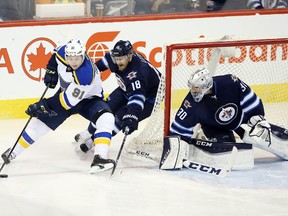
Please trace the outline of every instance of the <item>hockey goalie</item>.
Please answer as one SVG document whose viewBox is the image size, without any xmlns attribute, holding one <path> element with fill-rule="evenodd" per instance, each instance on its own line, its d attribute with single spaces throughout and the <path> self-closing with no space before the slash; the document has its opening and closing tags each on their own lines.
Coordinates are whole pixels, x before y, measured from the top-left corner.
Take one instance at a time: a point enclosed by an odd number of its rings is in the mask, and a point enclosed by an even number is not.
<svg viewBox="0 0 288 216">
<path fill-rule="evenodd" d="M 270 123 L 265 118 L 264 108 L 261 100 L 249 86 L 239 78 L 231 74 L 216 76 L 212 76 L 211 70 L 207 67 L 193 71 L 191 76 L 188 81 L 189 91 L 183 101 L 170 127 L 170 136 L 164 138 L 164 148 L 160 163 L 160 169 L 180 169 L 184 167 L 195 169 L 195 166 L 200 164 L 222 167 L 230 160 L 233 149 L 237 148 L 237 154 L 233 160 L 233 165 L 232 169 L 236 170 L 251 169 L 254 165 L 254 159 L 253 148 L 256 147 L 272 153 L 285 160 L 288 160 L 288 130 Z M 236 136 L 240 138 L 236 141 Z"/>
</svg>

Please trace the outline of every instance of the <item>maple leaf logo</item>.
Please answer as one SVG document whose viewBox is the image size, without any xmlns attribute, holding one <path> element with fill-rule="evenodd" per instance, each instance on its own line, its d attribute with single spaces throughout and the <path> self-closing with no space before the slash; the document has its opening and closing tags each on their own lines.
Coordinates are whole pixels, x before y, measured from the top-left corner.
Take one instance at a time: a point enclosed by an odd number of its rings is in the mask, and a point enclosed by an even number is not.
<svg viewBox="0 0 288 216">
<path fill-rule="evenodd" d="M 42 43 L 41 42 L 39 46 L 36 50 L 36 55 L 32 53 L 31 54 L 27 54 L 28 60 L 31 64 L 30 69 L 30 71 L 34 71 L 38 69 L 46 69 L 47 64 L 52 55 L 50 52 L 47 54 L 45 54 L 45 49 Z"/>
<path fill-rule="evenodd" d="M 52 55 L 49 50 L 53 50 L 56 46 L 56 45 L 51 39 L 43 37 L 39 37 L 34 39 L 27 44 L 22 52 L 21 63 L 23 70 L 27 77 L 35 81 L 39 81 L 39 82 L 43 80 L 43 72 L 45 73 L 46 68 L 48 62 Z"/>
</svg>

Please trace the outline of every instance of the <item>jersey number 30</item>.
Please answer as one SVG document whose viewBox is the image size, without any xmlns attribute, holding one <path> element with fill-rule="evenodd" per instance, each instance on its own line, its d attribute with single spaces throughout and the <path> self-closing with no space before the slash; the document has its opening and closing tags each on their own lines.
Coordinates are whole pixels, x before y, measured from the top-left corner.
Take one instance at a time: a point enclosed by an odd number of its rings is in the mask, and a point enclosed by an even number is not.
<svg viewBox="0 0 288 216">
<path fill-rule="evenodd" d="M 178 117 L 182 120 L 187 116 L 187 112 L 186 112 L 181 108 L 180 108 L 177 114 Z"/>
</svg>

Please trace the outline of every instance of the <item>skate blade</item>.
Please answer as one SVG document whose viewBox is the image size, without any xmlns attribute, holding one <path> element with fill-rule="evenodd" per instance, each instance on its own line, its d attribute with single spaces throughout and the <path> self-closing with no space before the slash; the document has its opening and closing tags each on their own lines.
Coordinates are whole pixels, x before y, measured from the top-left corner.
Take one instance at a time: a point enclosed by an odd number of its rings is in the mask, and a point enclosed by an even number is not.
<svg viewBox="0 0 288 216">
<path fill-rule="evenodd" d="M 114 165 L 111 163 L 103 165 L 101 167 L 99 166 L 94 166 L 90 168 L 90 174 L 95 174 L 99 173 L 112 169 Z"/>
</svg>

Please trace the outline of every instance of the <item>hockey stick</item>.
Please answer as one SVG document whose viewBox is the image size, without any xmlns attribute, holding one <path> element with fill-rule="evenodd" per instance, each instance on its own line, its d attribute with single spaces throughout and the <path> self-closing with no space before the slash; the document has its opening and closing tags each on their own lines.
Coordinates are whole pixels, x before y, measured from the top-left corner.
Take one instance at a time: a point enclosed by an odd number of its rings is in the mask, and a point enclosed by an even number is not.
<svg viewBox="0 0 288 216">
<path fill-rule="evenodd" d="M 232 151 L 233 147 L 235 147 L 240 150 L 243 150 L 252 149 L 252 146 L 253 147 L 251 143 L 241 142 L 242 143 L 236 142 L 217 142 L 200 139 L 194 138 L 190 139 L 180 138 L 189 144 L 192 145 L 196 146 L 201 149 L 208 152 L 213 153 L 217 153 L 221 152 Z"/>
<path fill-rule="evenodd" d="M 195 138 L 189 139 L 185 139 L 182 137 L 181 139 L 188 143 L 189 145 L 193 145 L 198 147 L 198 148 L 208 152 L 211 153 L 216 153 L 232 151 L 234 146 L 235 147 L 240 150 L 247 150 L 252 149 L 253 145 L 250 143 L 243 143 L 245 142 L 237 143 L 239 142 L 232 143 L 216 142 L 200 139 Z M 159 163 L 161 159 L 161 156 L 154 155 L 153 153 L 135 149 L 129 149 L 127 152 L 128 155 L 134 156 L 139 158 L 140 157 L 148 159 L 156 162 Z"/>
<path fill-rule="evenodd" d="M 124 137 L 118 153 L 114 166 L 111 173 L 110 177 L 112 177 L 112 176 L 114 173 L 116 169 L 116 167 L 118 163 L 118 161 L 121 155 L 122 150 L 126 141 L 126 139 L 128 135 L 128 129 L 129 131 L 128 127 L 125 128 Z"/>
<path fill-rule="evenodd" d="M 30 116 L 28 120 L 23 129 L 19 135 L 15 143 L 9 153 L 7 157 L 9 158 L 16 146 L 18 142 L 22 135 L 22 134 L 25 130 L 30 122 L 32 118 L 32 116 Z M 6 178 L 9 176 L 6 174 L 1 174 L 2 169 L 3 169 L 6 164 L 6 162 L 4 162 L 1 167 L 0 170 L 0 178 Z M 42 95 L 39 100 L 40 102 L 43 99 L 49 87 L 50 86 L 47 86 L 44 91 Z"/>
</svg>

